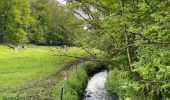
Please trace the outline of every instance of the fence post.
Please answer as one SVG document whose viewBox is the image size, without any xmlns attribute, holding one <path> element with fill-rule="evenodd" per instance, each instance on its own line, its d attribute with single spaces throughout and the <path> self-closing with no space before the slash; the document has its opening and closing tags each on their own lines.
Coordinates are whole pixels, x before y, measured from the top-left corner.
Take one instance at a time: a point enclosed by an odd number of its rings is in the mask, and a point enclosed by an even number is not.
<svg viewBox="0 0 170 100">
<path fill-rule="evenodd" d="M 67 80 L 66 80 L 68 83 L 69 85 L 69 81 L 68 72 L 68 70 L 66 76 Z"/>
<path fill-rule="evenodd" d="M 63 100 L 63 96 L 64 90 L 65 89 L 61 88 L 61 93 L 60 100 Z"/>
<path fill-rule="evenodd" d="M 76 63 L 76 71 L 78 74 L 78 67 L 77 69 L 78 65 Z"/>
<path fill-rule="evenodd" d="M 85 67 L 85 63 L 83 61 L 83 67 Z"/>
</svg>

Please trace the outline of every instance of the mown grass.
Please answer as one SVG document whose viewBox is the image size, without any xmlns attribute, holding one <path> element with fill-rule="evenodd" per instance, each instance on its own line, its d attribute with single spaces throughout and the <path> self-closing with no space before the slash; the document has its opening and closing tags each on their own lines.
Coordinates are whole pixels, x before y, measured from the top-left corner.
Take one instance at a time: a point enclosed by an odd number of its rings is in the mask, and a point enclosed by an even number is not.
<svg viewBox="0 0 170 100">
<path fill-rule="evenodd" d="M 84 52 L 81 48 L 72 47 L 72 48 L 64 48 L 57 47 L 57 49 L 54 48 L 56 47 L 41 46 L 37 46 L 29 45 L 26 50 L 14 50 L 10 49 L 6 46 L 0 45 L 0 90 L 2 90 L 8 88 L 15 87 L 25 83 L 27 81 L 31 80 L 35 80 L 38 78 L 47 76 L 49 74 L 59 70 L 63 67 L 63 63 L 64 64 L 72 59 L 74 59 L 73 58 L 62 56 L 56 56 L 56 55 L 60 55 L 66 52 L 72 55 L 78 55 L 85 54 L 85 50 Z M 51 49 L 55 49 L 54 53 L 53 51 L 52 53 Z M 1 94 L 0 92 L 0 98 L 2 93 Z M 55 51 L 55 55 L 54 54 Z"/>
</svg>

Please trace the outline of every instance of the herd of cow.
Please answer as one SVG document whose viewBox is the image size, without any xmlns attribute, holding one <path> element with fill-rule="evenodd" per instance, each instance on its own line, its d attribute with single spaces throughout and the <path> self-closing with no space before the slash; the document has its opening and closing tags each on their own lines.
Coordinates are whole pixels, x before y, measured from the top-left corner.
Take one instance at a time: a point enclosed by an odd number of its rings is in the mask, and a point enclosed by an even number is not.
<svg viewBox="0 0 170 100">
<path fill-rule="evenodd" d="M 7 47 L 8 45 L 9 49 L 17 50 L 26 49 L 26 44 L 22 44 L 21 46 L 16 44 L 8 44 Z"/>
</svg>

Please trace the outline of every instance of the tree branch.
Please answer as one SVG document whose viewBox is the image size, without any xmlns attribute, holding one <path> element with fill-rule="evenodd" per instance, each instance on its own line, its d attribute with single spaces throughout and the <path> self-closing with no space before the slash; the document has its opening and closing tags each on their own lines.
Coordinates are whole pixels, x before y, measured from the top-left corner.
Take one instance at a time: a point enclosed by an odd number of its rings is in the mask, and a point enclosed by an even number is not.
<svg viewBox="0 0 170 100">
<path fill-rule="evenodd" d="M 148 6 L 152 7 L 150 3 L 146 0 L 145 1 L 145 2 Z"/>
<path fill-rule="evenodd" d="M 139 33 L 132 32 L 128 31 L 128 33 L 130 33 L 140 36 L 142 38 L 144 39 L 142 40 L 146 40 L 150 41 L 152 40 L 148 38 Z"/>
<path fill-rule="evenodd" d="M 100 62 L 109 63 L 107 61 L 99 59 L 98 60 L 96 56 L 89 55 L 81 57 L 83 56 L 79 56 L 69 55 L 63 54 L 65 55 L 59 55 L 55 54 L 55 56 L 62 56 L 74 58 L 85 60 L 92 61 L 96 61 Z"/>
<path fill-rule="evenodd" d="M 127 33 L 128 33 L 127 27 L 128 26 L 124 25 L 124 31 L 126 43 L 127 48 L 125 49 L 127 49 L 127 53 L 129 64 L 130 70 L 133 70 L 132 65 L 131 57 L 130 52 L 129 46 L 127 45 L 129 45 L 129 41 Z"/>
<path fill-rule="evenodd" d="M 166 45 L 170 45 L 170 42 L 146 42 L 142 44 L 155 44 L 160 45 L 165 44 Z"/>
<path fill-rule="evenodd" d="M 162 81 L 152 80 L 143 80 L 145 79 L 139 81 L 143 83 L 148 83 L 152 84 L 157 83 L 161 83 L 161 84 L 166 82 L 170 82 L 170 81 L 164 81 L 166 80 Z"/>
<path fill-rule="evenodd" d="M 67 32 L 71 34 L 71 36 L 72 34 L 74 38 L 78 40 L 78 38 L 74 35 L 75 34 L 71 32 L 65 28 L 63 24 L 58 25 Z M 95 54 L 93 54 L 85 49 L 85 48 L 82 47 L 83 50 L 89 54 L 93 56 L 97 55 Z"/>
<path fill-rule="evenodd" d="M 164 42 L 154 41 L 146 37 L 139 33 L 132 32 L 128 31 L 130 33 L 138 35 L 144 40 L 145 40 L 149 41 L 141 44 L 159 44 L 157 45 L 166 44 L 170 44 L 170 42 Z"/>
</svg>

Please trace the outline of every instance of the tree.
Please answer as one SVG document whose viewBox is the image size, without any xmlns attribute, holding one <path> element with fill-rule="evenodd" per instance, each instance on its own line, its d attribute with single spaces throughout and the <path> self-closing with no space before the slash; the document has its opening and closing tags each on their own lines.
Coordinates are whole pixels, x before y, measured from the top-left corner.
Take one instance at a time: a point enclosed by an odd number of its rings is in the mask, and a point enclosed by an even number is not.
<svg viewBox="0 0 170 100">
<path fill-rule="evenodd" d="M 58 3 L 54 0 L 31 0 L 31 11 L 32 21 L 29 34 L 28 36 L 31 43 L 47 45 L 69 45 L 74 44 L 73 41 L 72 34 L 71 34 L 66 30 L 71 30 L 73 34 L 74 32 L 72 31 L 78 30 L 80 29 L 76 27 L 76 23 L 79 23 L 79 25 L 82 25 L 82 21 L 81 20 L 77 20 L 73 14 L 68 9 L 58 5 Z M 82 29 L 83 31 L 83 28 Z"/>
<path fill-rule="evenodd" d="M 162 0 L 161 1 L 149 0 L 151 1 L 145 0 L 140 1 L 138 0 L 89 0 L 72 0 L 69 6 L 72 6 L 73 10 L 77 9 L 81 9 L 88 17 L 80 16 L 89 26 L 89 31 L 86 39 L 92 42 L 88 42 L 91 46 L 96 47 L 106 52 L 110 58 L 106 60 L 108 60 L 110 68 L 109 78 L 107 86 L 110 91 L 116 91 L 120 98 L 124 98 L 129 97 L 134 98 L 138 97 L 142 95 L 153 98 L 158 99 L 168 98 L 170 94 L 168 93 L 170 76 L 169 71 L 170 71 L 169 67 L 170 47 L 169 27 L 168 29 L 169 21 L 169 6 L 170 0 L 166 1 Z M 116 75 L 113 73 L 117 73 Z M 120 79 L 117 81 L 115 80 Z"/>
<path fill-rule="evenodd" d="M 30 11 L 29 0 L 21 1 L 23 0 L 14 0 L 16 1 L 10 0 L 3 0 L 1 6 L 2 8 L 0 20 L 2 24 L 1 25 L 1 33 L 3 41 L 11 43 L 21 43 L 26 41 L 26 33 L 27 29 L 29 26 L 30 15 Z"/>
</svg>

